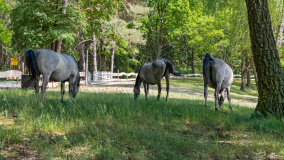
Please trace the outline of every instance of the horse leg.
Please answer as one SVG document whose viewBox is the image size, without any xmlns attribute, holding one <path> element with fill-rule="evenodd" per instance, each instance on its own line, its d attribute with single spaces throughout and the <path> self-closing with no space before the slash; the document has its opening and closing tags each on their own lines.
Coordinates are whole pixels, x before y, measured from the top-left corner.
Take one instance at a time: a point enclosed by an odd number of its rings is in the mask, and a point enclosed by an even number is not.
<svg viewBox="0 0 284 160">
<path fill-rule="evenodd" d="M 71 99 L 74 100 L 74 98 L 73 94 L 75 89 L 75 85 L 77 85 L 73 82 L 75 82 L 75 77 L 73 76 L 69 78 L 69 97 L 73 98 Z"/>
<path fill-rule="evenodd" d="M 227 98 L 229 102 L 229 107 L 231 111 L 233 111 L 232 108 L 231 103 L 230 90 L 230 86 L 226 89 L 227 93 Z"/>
<path fill-rule="evenodd" d="M 149 84 L 147 82 L 147 97 L 149 94 Z"/>
<path fill-rule="evenodd" d="M 223 103 L 225 99 L 225 90 L 223 90 L 219 95 L 218 99 L 219 97 L 219 108 L 223 108 Z"/>
<path fill-rule="evenodd" d="M 166 89 L 167 93 L 166 98 L 166 103 L 168 100 L 168 96 L 170 87 L 169 82 L 169 75 L 168 73 L 165 77 L 166 81 Z"/>
<path fill-rule="evenodd" d="M 208 107 L 207 101 L 208 93 L 208 84 L 204 82 L 204 91 L 205 105 L 207 109 Z"/>
<path fill-rule="evenodd" d="M 40 103 L 39 98 L 39 81 L 40 77 L 39 76 L 36 76 L 35 80 L 34 78 L 34 84 L 35 92 L 37 100 L 38 105 Z"/>
<path fill-rule="evenodd" d="M 157 100 L 159 101 L 162 87 L 161 86 L 161 81 L 160 81 L 157 83 L 158 87 L 158 95 Z"/>
<path fill-rule="evenodd" d="M 61 82 L 61 101 L 63 104 L 63 99 L 65 92 L 65 82 Z"/>
<path fill-rule="evenodd" d="M 221 83 L 217 83 L 217 86 L 216 87 L 214 97 L 215 95 L 215 111 L 218 111 L 218 107 L 219 95 L 221 87 Z"/>
<path fill-rule="evenodd" d="M 143 81 L 143 83 L 145 94 L 146 100 L 148 101 L 147 88 L 147 83 Z"/>
<path fill-rule="evenodd" d="M 45 94 L 47 85 L 49 81 L 49 76 L 45 75 L 43 77 L 43 81 L 41 90 L 42 94 L 42 104 L 45 105 Z"/>
</svg>

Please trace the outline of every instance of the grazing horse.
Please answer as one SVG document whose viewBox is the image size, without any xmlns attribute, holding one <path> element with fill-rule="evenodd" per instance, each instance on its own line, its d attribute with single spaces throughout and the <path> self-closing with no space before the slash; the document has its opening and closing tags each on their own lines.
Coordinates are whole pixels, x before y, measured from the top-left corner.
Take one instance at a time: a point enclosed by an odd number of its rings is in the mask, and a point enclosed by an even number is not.
<svg viewBox="0 0 284 160">
<path fill-rule="evenodd" d="M 204 88 L 205 106 L 208 107 L 207 101 L 208 91 L 207 93 L 208 85 L 216 90 L 214 95 L 215 99 L 215 110 L 218 111 L 217 102 L 218 100 L 219 104 L 219 107 L 222 108 L 224 100 L 225 100 L 225 89 L 227 92 L 227 97 L 229 102 L 229 106 L 230 110 L 232 110 L 230 93 L 230 85 L 232 84 L 233 80 L 233 73 L 231 67 L 219 58 L 212 58 L 210 54 L 206 53 L 205 58 L 203 60 L 203 70 Z"/>
<path fill-rule="evenodd" d="M 140 86 L 142 82 L 143 82 L 146 99 L 147 100 L 148 100 L 149 86 L 150 83 L 152 85 L 157 84 L 158 86 L 158 95 L 157 100 L 161 99 L 160 98 L 161 89 L 161 79 L 165 76 L 167 88 L 166 86 L 167 93 L 166 100 L 167 101 L 168 101 L 169 87 L 169 79 L 170 73 L 179 76 L 182 74 L 178 72 L 175 72 L 173 65 L 171 62 L 165 59 L 158 59 L 152 62 L 148 62 L 144 63 L 139 72 L 136 78 L 136 80 L 134 88 L 134 97 L 135 101 L 139 96 L 140 92 Z"/>
<path fill-rule="evenodd" d="M 37 101 L 39 104 L 39 85 L 40 75 L 42 74 L 43 78 L 42 89 L 41 87 L 42 97 L 42 104 L 45 105 L 45 93 L 47 85 L 50 80 L 57 82 L 61 82 L 61 102 L 63 102 L 63 98 L 65 91 L 65 82 L 69 80 L 69 95 L 74 98 L 77 94 L 79 88 L 80 82 L 80 77 L 78 67 L 74 57 L 68 54 L 60 54 L 48 49 L 43 49 L 39 50 L 28 50 L 25 52 L 26 62 L 29 72 L 32 74 L 31 79 L 35 79 L 34 84 Z"/>
</svg>

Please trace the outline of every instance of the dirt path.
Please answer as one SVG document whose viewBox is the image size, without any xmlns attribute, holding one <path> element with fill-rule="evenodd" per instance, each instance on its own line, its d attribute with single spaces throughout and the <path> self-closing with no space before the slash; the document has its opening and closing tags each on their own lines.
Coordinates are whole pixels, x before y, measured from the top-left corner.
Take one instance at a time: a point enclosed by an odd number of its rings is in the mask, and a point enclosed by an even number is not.
<svg viewBox="0 0 284 160">
<path fill-rule="evenodd" d="M 83 86 L 79 89 L 82 91 L 93 92 L 102 92 L 113 93 L 111 92 L 120 93 L 133 93 L 134 82 L 110 82 L 112 83 L 99 84 L 95 84 L 90 87 Z M 178 88 L 179 87 L 171 87 L 170 92 L 181 94 L 183 95 L 187 95 L 186 97 L 190 99 L 199 99 L 203 100 L 203 91 L 197 92 L 193 92 L 189 90 L 186 91 Z M 252 96 L 251 100 L 237 99 L 232 98 L 232 104 L 236 104 L 249 106 L 250 107 L 255 108 L 257 103 L 256 99 Z M 157 86 L 155 85 L 150 85 L 150 95 L 155 96 L 157 95 Z M 165 86 L 163 86 L 162 91 L 162 95 L 163 97 L 166 93 Z M 208 95 L 208 99 L 214 101 L 214 99 L 213 95 Z M 141 88 L 141 94 L 144 94 L 144 90 L 142 85 Z M 171 94 L 168 96 L 173 97 Z M 174 97 L 177 98 L 179 97 Z"/>
</svg>

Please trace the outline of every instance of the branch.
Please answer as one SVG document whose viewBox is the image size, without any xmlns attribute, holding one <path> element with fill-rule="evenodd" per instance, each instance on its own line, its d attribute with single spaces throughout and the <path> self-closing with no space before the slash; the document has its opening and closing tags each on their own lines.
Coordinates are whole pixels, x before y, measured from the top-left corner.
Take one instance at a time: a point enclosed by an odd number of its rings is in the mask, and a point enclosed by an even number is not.
<svg viewBox="0 0 284 160">
<path fill-rule="evenodd" d="M 93 10 L 90 8 L 88 8 L 80 10 L 80 9 L 79 7 L 79 11 L 83 12 L 81 11 Z"/>
<path fill-rule="evenodd" d="M 92 41 L 92 39 L 87 39 L 89 40 L 85 40 L 78 43 L 74 48 L 76 51 L 76 49 L 80 44 L 90 41 Z"/>
<path fill-rule="evenodd" d="M 82 12 L 84 11 L 91 10 L 92 10 L 92 8 L 80 9 L 80 7 L 79 5 L 77 9 Z"/>
</svg>

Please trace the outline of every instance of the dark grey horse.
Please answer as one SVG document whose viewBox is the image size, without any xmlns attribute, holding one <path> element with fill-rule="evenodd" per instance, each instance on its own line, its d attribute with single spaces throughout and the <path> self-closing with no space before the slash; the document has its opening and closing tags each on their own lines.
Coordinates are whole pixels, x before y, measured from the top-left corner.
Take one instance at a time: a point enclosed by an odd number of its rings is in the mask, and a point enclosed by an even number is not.
<svg viewBox="0 0 284 160">
<path fill-rule="evenodd" d="M 169 84 L 169 79 L 170 73 L 171 73 L 178 76 L 182 74 L 181 73 L 175 72 L 173 65 L 171 62 L 165 59 L 158 59 L 152 62 L 148 62 L 144 63 L 139 72 L 136 78 L 136 80 L 134 88 L 134 98 L 135 100 L 139 97 L 140 93 L 140 86 L 142 82 L 143 82 L 146 99 L 147 100 L 148 100 L 149 86 L 150 83 L 152 85 L 157 84 L 158 86 L 158 95 L 157 100 L 161 99 L 160 98 L 161 89 L 161 80 L 164 76 L 166 80 L 167 89 L 166 87 L 167 92 L 166 101 L 168 101 L 168 97 L 170 85 Z"/>
<path fill-rule="evenodd" d="M 26 62 L 29 71 L 32 75 L 32 77 L 35 81 L 34 85 L 38 104 L 39 102 L 39 85 L 40 75 L 42 74 L 43 78 L 42 89 L 41 87 L 42 97 L 42 103 L 45 104 L 45 95 L 46 87 L 50 79 L 51 80 L 57 82 L 61 82 L 61 102 L 63 102 L 63 98 L 65 91 L 65 82 L 69 80 L 69 95 L 74 98 L 77 94 L 79 88 L 80 82 L 80 77 L 78 67 L 74 57 L 68 54 L 60 54 L 48 49 L 42 49 L 40 50 L 29 50 L 25 52 Z"/>
<path fill-rule="evenodd" d="M 227 92 L 227 97 L 229 102 L 229 106 L 230 110 L 232 110 L 230 92 L 230 85 L 232 84 L 233 80 L 233 73 L 231 67 L 225 63 L 225 62 L 218 58 L 212 58 L 210 54 L 206 53 L 205 58 L 203 60 L 203 70 L 204 88 L 205 106 L 208 107 L 207 101 L 208 91 L 207 93 L 208 87 L 208 85 L 216 90 L 215 91 L 214 97 L 215 95 L 215 110 L 218 111 L 217 102 L 218 100 L 219 104 L 219 107 L 222 108 L 223 103 L 225 99 L 225 89 Z"/>
</svg>

